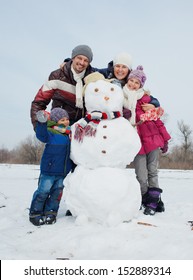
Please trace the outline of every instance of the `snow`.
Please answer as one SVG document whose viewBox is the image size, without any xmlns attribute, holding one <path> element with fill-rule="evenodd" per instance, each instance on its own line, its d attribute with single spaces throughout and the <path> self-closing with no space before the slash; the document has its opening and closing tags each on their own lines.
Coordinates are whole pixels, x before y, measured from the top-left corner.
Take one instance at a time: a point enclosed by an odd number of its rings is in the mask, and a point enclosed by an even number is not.
<svg viewBox="0 0 193 280">
<path fill-rule="evenodd" d="M 160 186 L 164 190 L 162 197 L 167 210 L 163 213 L 158 213 L 154 216 L 146 216 L 139 210 L 138 217 L 127 223 L 122 223 L 116 226 L 107 226 L 94 222 L 87 222 L 83 224 L 76 223 L 74 217 L 65 217 L 66 207 L 63 197 L 62 199 L 58 215 L 57 223 L 53 225 L 44 225 L 40 227 L 36 227 L 31 224 L 28 219 L 28 210 L 31 200 L 32 195 L 37 186 L 39 171 L 39 166 L 31 165 L 16 165 L 0 164 L 0 211 L 1 215 L 0 232 L 0 258 L 3 260 L 55 260 L 60 257 L 75 260 L 193 260 L 193 254 L 192 246 L 193 242 L 193 232 L 187 222 L 193 219 L 193 203 L 192 201 L 193 171 L 173 170 L 159 170 Z M 127 169 L 128 175 L 135 178 L 134 169 Z M 154 226 L 139 225 L 138 221 L 153 224 Z"/>
<path fill-rule="evenodd" d="M 193 260 L 192 246 L 193 242 L 193 232 L 188 221 L 193 219 L 193 204 L 192 199 L 193 171 L 173 170 L 160 170 L 159 175 L 160 186 L 163 190 L 162 198 L 167 210 L 163 213 L 157 213 L 153 216 L 145 216 L 140 208 L 140 202 L 141 198 L 139 185 L 136 179 L 134 170 L 125 168 L 126 164 L 129 164 L 140 149 L 140 142 L 136 130 L 122 117 L 115 119 L 113 112 L 117 110 L 121 111 L 123 103 L 123 94 L 119 87 L 103 81 L 89 84 L 85 91 L 87 110 L 98 110 L 105 113 L 113 118 L 105 120 L 101 119 L 99 124 L 94 127 L 89 123 L 86 130 L 82 129 L 80 134 L 82 141 L 78 142 L 74 135 L 76 131 L 75 124 L 72 128 L 71 145 L 71 155 L 77 166 L 74 172 L 68 174 L 64 181 L 65 188 L 57 218 L 56 224 L 36 227 L 29 222 L 29 207 L 33 194 L 37 187 L 39 175 L 39 166 L 31 165 L 16 165 L 0 164 L 0 211 L 1 215 L 0 232 L 0 257 L 4 262 L 3 277 L 6 270 L 6 279 L 12 279 L 16 274 L 18 279 L 23 279 L 27 265 L 31 269 L 32 260 L 40 261 L 45 260 L 56 261 L 61 258 L 76 261 L 88 261 L 108 261 L 109 270 L 112 274 L 115 270 L 115 266 L 108 260 L 115 261 L 118 270 L 118 261 L 140 260 L 134 265 L 138 267 L 142 260 L 151 260 L 150 269 L 154 260 Z M 119 264 L 119 276 L 126 276 L 130 265 L 126 262 L 123 268 L 123 264 Z M 9 269 L 8 260 L 16 261 L 21 260 L 20 265 L 11 263 L 12 270 Z M 92 128 L 96 128 L 96 134 L 86 134 Z M 65 216 L 67 208 L 71 211 L 74 216 Z M 175 279 L 180 275 L 175 266 Z M 112 279 L 118 279 L 117 275 L 108 275 Z M 43 269 L 47 268 L 48 263 L 43 262 Z M 80 268 L 80 262 L 72 264 Z M 17 272 L 21 265 L 26 268 Z M 30 260 L 30 265 L 24 261 Z M 51 280 L 53 274 L 48 274 Z M 159 261 L 158 266 L 163 265 Z M 90 279 L 89 274 L 85 277 Z M 191 265 L 187 268 L 191 270 Z"/>
</svg>

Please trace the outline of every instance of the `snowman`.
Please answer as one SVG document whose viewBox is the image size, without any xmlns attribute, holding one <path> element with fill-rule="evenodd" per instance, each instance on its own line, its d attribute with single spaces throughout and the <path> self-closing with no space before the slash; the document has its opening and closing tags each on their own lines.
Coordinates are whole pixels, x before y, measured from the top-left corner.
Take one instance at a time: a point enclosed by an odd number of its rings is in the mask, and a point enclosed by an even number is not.
<svg viewBox="0 0 193 280">
<path fill-rule="evenodd" d="M 72 133 L 71 142 L 71 158 L 77 165 L 73 173 L 69 173 L 64 182 L 65 187 L 64 192 L 64 196 L 66 205 L 76 219 L 76 222 L 80 224 L 91 221 L 109 226 L 113 226 L 132 219 L 137 216 L 140 207 L 141 201 L 140 187 L 135 177 L 131 174 L 131 170 L 126 169 L 126 165 L 133 161 L 141 146 L 139 137 L 135 129 L 122 115 L 123 101 L 124 99 L 123 92 L 120 86 L 110 81 L 105 79 L 103 75 L 96 72 L 86 76 L 84 90 L 85 106 L 87 111 L 86 116 L 71 126 Z"/>
</svg>

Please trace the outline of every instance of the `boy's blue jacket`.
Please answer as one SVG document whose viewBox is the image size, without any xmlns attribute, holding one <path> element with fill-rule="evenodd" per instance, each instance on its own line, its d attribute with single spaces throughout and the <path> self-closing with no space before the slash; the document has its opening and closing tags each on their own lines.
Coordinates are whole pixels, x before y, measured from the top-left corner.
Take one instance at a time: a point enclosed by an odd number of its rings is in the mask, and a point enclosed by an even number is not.
<svg viewBox="0 0 193 280">
<path fill-rule="evenodd" d="M 46 143 L 44 151 L 41 160 L 40 169 L 42 174 L 47 175 L 56 175 L 63 176 L 65 177 L 71 170 L 73 166 L 73 163 L 70 158 L 70 140 L 68 135 L 62 134 L 56 134 L 49 131 L 48 131 L 47 127 L 47 123 L 41 123 L 37 122 L 36 131 L 36 136 L 41 142 Z"/>
</svg>

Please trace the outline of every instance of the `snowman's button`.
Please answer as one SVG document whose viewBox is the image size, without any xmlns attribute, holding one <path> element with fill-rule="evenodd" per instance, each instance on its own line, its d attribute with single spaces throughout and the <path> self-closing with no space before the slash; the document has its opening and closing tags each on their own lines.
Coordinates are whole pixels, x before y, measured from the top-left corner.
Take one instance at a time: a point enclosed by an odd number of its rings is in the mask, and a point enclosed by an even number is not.
<svg viewBox="0 0 193 280">
<path fill-rule="evenodd" d="M 107 136 L 103 136 L 104 139 L 107 139 Z"/>
<path fill-rule="evenodd" d="M 103 151 L 101 152 L 105 154 L 107 152 L 105 150 L 101 150 Z"/>
<path fill-rule="evenodd" d="M 107 125 L 103 125 L 103 128 L 107 128 Z"/>
</svg>

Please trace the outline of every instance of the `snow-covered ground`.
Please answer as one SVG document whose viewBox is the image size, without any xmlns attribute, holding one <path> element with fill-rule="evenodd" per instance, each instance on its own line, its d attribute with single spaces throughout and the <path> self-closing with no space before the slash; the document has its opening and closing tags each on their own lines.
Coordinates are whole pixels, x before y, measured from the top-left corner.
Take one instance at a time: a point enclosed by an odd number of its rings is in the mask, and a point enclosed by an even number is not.
<svg viewBox="0 0 193 280">
<path fill-rule="evenodd" d="M 71 260 L 193 260 L 193 232 L 187 221 L 193 220 L 193 171 L 173 170 L 160 170 L 159 174 L 160 182 L 160 187 L 164 190 L 162 197 L 167 210 L 163 213 L 158 213 L 154 216 L 145 216 L 140 210 L 137 218 L 128 223 L 123 223 L 113 227 L 106 226 L 90 222 L 83 225 L 76 224 L 74 217 L 65 217 L 66 209 L 64 199 L 62 199 L 57 221 L 55 225 L 44 225 L 40 227 L 36 227 L 31 224 L 28 219 L 28 210 L 31 200 L 32 195 L 37 186 L 37 182 L 39 174 L 39 166 L 33 165 L 16 165 L 0 164 L 0 212 L 1 216 L 0 229 L 0 260 L 55 260 L 58 258 L 68 258 Z M 138 222 L 150 223 L 152 226 L 138 224 Z M 128 172 L 134 176 L 134 169 L 128 169 Z"/>
</svg>

